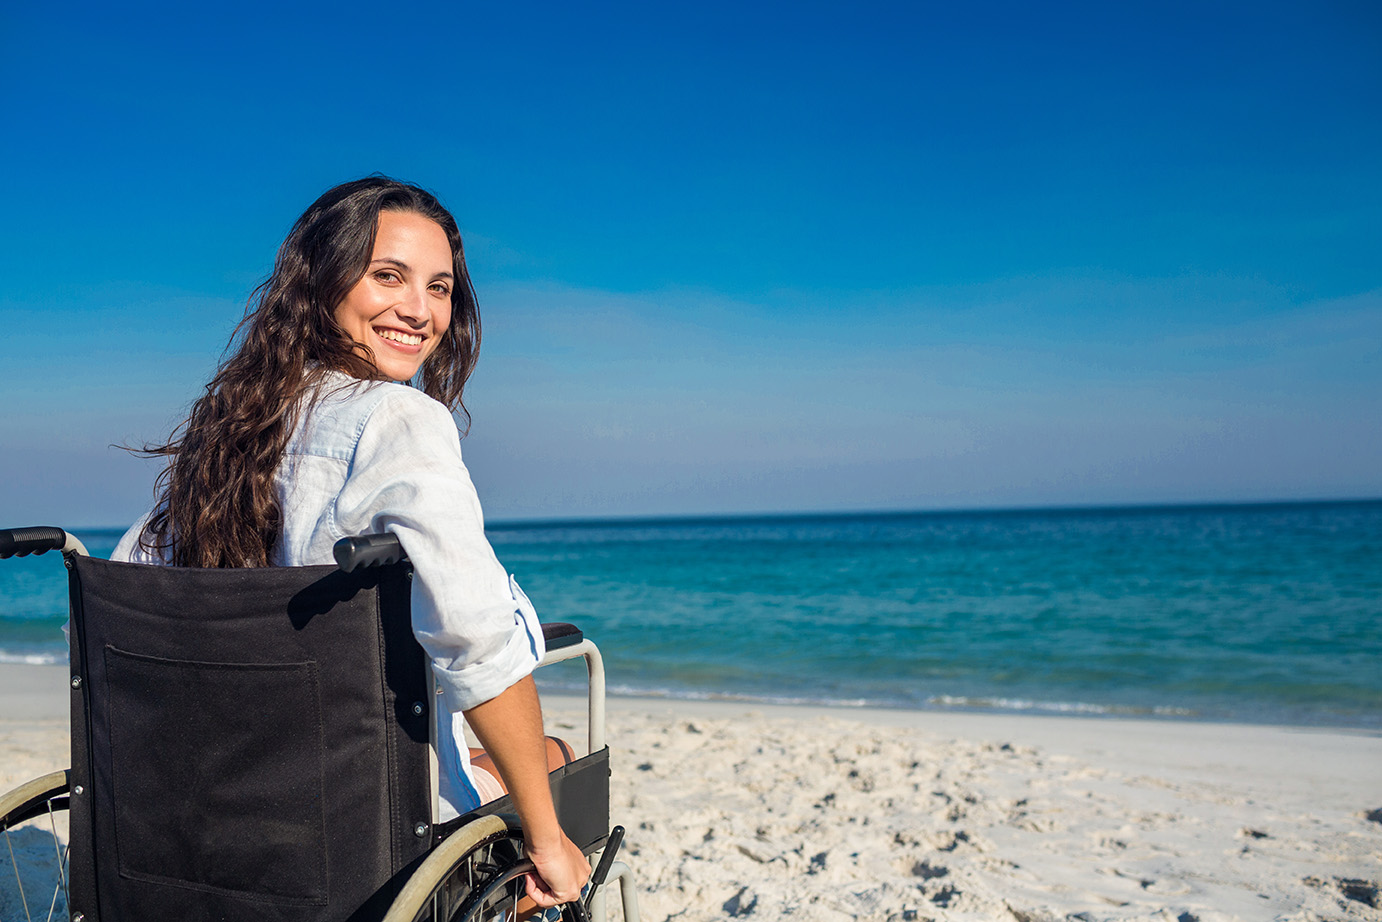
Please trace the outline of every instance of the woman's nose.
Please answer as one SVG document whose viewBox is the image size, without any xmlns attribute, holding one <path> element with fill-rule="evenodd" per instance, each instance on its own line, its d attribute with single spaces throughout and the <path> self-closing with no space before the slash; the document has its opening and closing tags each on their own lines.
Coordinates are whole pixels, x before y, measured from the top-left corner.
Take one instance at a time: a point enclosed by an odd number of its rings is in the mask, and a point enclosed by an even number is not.
<svg viewBox="0 0 1382 922">
<path fill-rule="evenodd" d="M 426 321 L 428 314 L 428 308 L 426 300 L 427 294 L 425 290 L 418 290 L 410 288 L 399 299 L 394 309 L 400 318 L 416 322 L 420 324 Z"/>
</svg>

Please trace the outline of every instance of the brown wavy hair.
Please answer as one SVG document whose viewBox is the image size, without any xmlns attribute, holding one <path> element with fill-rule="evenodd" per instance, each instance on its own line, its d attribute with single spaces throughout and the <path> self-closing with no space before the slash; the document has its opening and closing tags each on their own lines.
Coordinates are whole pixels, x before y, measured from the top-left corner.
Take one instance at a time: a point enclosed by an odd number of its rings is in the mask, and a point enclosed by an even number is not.
<svg viewBox="0 0 1382 922">
<path fill-rule="evenodd" d="M 233 335 L 225 359 L 188 416 L 164 444 L 145 446 L 142 453 L 171 459 L 156 483 L 157 501 L 140 541 L 142 547 L 176 566 L 212 568 L 266 566 L 281 533 L 282 519 L 273 479 L 304 403 L 332 369 L 362 380 L 383 380 L 368 347 L 356 343 L 335 320 L 334 311 L 369 268 L 380 211 L 414 213 L 435 221 L 446 233 L 453 257 L 452 317 L 447 331 L 413 383 L 470 422 L 461 395 L 477 359 L 480 340 L 478 305 L 465 263 L 461 237 L 455 220 L 431 193 L 378 174 L 336 186 L 317 199 L 297 221 L 278 251 L 271 276 L 251 294 L 246 314 Z"/>
</svg>

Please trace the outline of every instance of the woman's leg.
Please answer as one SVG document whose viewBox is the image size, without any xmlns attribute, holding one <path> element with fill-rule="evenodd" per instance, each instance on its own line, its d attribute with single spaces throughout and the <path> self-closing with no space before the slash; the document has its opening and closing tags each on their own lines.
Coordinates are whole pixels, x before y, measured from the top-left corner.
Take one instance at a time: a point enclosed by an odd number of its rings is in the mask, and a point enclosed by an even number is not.
<svg viewBox="0 0 1382 922">
<path fill-rule="evenodd" d="M 549 772 L 570 763 L 575 757 L 571 746 L 564 740 L 548 735 L 545 739 L 546 747 L 546 754 Z M 470 748 L 469 752 L 472 766 L 482 769 L 497 781 L 501 789 L 507 791 L 497 769 L 489 755 L 482 749 Z"/>
</svg>

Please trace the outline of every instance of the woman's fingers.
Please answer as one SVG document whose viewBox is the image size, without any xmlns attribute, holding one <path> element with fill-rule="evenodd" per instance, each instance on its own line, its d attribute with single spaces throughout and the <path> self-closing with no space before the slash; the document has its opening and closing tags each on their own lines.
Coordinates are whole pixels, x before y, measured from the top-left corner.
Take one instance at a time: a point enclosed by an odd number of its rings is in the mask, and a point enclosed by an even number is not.
<svg viewBox="0 0 1382 922">
<path fill-rule="evenodd" d="M 563 835 L 559 849 L 553 854 L 528 852 L 528 858 L 534 862 L 534 872 L 528 875 L 527 886 L 528 895 L 541 906 L 545 907 L 573 901 L 578 898 L 590 874 L 590 865 L 577 847 Z"/>
</svg>

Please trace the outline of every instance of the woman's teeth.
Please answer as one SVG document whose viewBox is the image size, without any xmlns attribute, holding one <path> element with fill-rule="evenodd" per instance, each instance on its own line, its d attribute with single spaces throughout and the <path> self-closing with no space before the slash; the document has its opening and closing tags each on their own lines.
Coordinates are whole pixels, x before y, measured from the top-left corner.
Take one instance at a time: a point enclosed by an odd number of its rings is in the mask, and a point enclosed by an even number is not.
<svg viewBox="0 0 1382 922">
<path fill-rule="evenodd" d="M 419 334 L 410 334 L 392 330 L 376 330 L 376 333 L 382 338 L 403 344 L 412 345 L 420 345 L 423 341 L 423 336 Z"/>
</svg>

